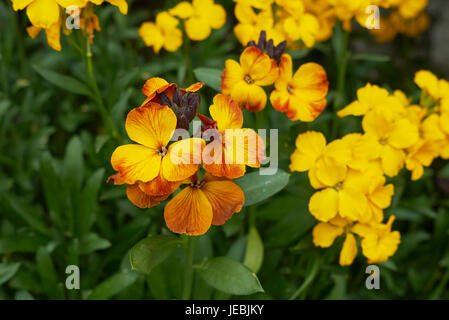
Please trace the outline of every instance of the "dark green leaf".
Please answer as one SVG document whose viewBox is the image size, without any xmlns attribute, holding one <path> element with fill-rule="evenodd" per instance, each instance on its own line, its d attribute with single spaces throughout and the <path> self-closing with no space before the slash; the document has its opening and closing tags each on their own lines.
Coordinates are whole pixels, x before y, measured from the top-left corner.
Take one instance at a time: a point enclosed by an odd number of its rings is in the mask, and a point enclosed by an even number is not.
<svg viewBox="0 0 449 320">
<path fill-rule="evenodd" d="M 255 273 L 258 273 L 263 262 L 264 248 L 262 240 L 256 228 L 255 227 L 251 227 L 248 234 L 247 241 L 245 258 L 243 264 Z"/>
<path fill-rule="evenodd" d="M 208 86 L 214 89 L 219 92 L 221 92 L 221 85 L 220 87 L 222 70 L 218 69 L 206 68 L 198 68 L 194 70 L 195 78 L 196 76 L 197 80 L 203 82 Z"/>
<path fill-rule="evenodd" d="M 78 80 L 72 77 L 65 75 L 40 67 L 36 65 L 33 65 L 33 68 L 45 79 L 51 83 L 63 89 L 77 94 L 86 95 L 91 95 L 89 88 L 84 84 Z"/>
<path fill-rule="evenodd" d="M 244 265 L 228 257 L 216 257 L 194 266 L 197 273 L 204 281 L 214 288 L 229 294 L 240 295 L 247 295 L 263 291 L 262 287 L 256 275 L 252 272 Z"/>
<path fill-rule="evenodd" d="M 8 263 L 10 264 L 4 263 L 0 263 L 0 286 L 6 282 L 14 276 L 18 270 L 20 266 L 20 263 Z"/>
<path fill-rule="evenodd" d="M 174 236 L 164 235 L 154 235 L 156 236 L 151 236 L 140 241 L 131 249 L 130 256 L 132 269 L 144 274 L 150 274 L 151 270 L 170 256 L 174 249 L 180 246 L 182 242 L 182 240 Z"/>
<path fill-rule="evenodd" d="M 282 190 L 288 183 L 290 175 L 283 170 L 279 169 L 276 174 L 272 175 L 260 175 L 259 172 L 253 172 L 246 175 L 240 178 L 235 180 L 235 183 L 239 185 L 242 189 L 245 195 L 245 202 L 244 206 L 249 206 L 260 202 L 272 196 Z"/>
</svg>

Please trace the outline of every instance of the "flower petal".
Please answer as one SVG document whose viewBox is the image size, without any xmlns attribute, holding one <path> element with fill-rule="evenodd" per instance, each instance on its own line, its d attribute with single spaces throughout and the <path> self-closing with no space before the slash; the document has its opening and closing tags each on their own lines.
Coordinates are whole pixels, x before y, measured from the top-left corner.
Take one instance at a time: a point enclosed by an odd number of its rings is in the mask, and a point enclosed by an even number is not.
<svg viewBox="0 0 449 320">
<path fill-rule="evenodd" d="M 338 210 L 338 206 L 339 196 L 337 191 L 332 188 L 327 188 L 317 192 L 310 198 L 309 207 L 310 212 L 317 220 L 321 221 L 326 222 L 333 218 L 337 215 Z"/>
<path fill-rule="evenodd" d="M 60 18 L 59 13 L 59 7 L 55 0 L 35 0 L 27 6 L 27 13 L 28 17 L 33 25 L 39 27 L 46 29 L 50 27 L 58 22 Z"/>
<path fill-rule="evenodd" d="M 146 194 L 141 190 L 137 184 L 133 184 L 131 185 L 127 185 L 127 191 L 126 191 L 128 199 L 135 205 L 140 208 L 149 208 L 157 205 L 162 201 L 166 199 L 169 195 L 163 196 L 151 196 Z"/>
<path fill-rule="evenodd" d="M 133 144 L 130 144 L 117 147 L 111 157 L 111 163 L 113 168 L 119 172 L 119 176 L 123 178 L 122 183 L 133 184 L 137 181 L 147 182 L 157 177 L 158 176 L 161 164 L 161 156 L 159 155 L 153 150 L 144 146 Z"/>
<path fill-rule="evenodd" d="M 168 107 L 151 102 L 146 106 L 136 108 L 130 111 L 128 114 L 125 125 L 126 130 L 130 139 L 138 143 L 148 147 L 154 150 L 167 146 L 176 128 L 177 122 L 176 114 Z"/>
<path fill-rule="evenodd" d="M 166 155 L 163 158 L 162 162 L 163 176 L 169 181 L 178 181 L 186 179 L 197 172 L 202 158 L 202 151 L 205 145 L 205 141 L 200 138 L 188 138 L 171 144 Z"/>
<path fill-rule="evenodd" d="M 226 95 L 222 94 L 217 94 L 213 100 L 213 104 L 209 108 L 210 114 L 215 121 L 217 121 L 217 128 L 221 131 L 228 129 L 238 129 L 242 127 L 243 123 L 243 115 L 241 110 L 237 103 L 230 97 Z"/>
<path fill-rule="evenodd" d="M 344 232 L 344 228 L 333 225 L 329 223 L 324 223 L 320 222 L 313 229 L 313 241 L 315 245 L 319 247 L 326 248 L 330 247 L 335 241 L 336 237 L 340 236 Z"/>
<path fill-rule="evenodd" d="M 357 247 L 355 238 L 353 234 L 351 233 L 347 233 L 340 255 L 339 262 L 341 266 L 347 266 L 352 264 L 357 254 Z"/>
<path fill-rule="evenodd" d="M 240 187 L 231 181 L 223 180 L 213 181 L 207 182 L 201 187 L 201 191 L 203 191 L 210 203 L 213 211 L 213 216 L 212 225 L 221 225 L 231 218 L 233 214 L 240 211 L 245 201 L 244 194 Z"/>
<path fill-rule="evenodd" d="M 189 235 L 201 235 L 207 232 L 211 225 L 213 217 L 213 212 L 211 204 L 203 192 L 199 188 L 187 187 L 181 191 L 171 200 L 167 204 L 164 210 L 164 216 L 167 226 L 172 232 L 179 233 L 185 233 Z"/>
</svg>

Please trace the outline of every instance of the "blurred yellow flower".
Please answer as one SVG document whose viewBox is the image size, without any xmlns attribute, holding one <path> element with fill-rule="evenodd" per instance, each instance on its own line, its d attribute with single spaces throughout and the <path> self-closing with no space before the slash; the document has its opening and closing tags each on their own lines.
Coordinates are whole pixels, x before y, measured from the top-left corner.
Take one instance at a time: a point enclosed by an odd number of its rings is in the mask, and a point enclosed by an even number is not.
<svg viewBox="0 0 449 320">
<path fill-rule="evenodd" d="M 176 6 L 168 11 L 169 13 L 182 19 L 185 19 L 185 29 L 188 37 L 192 40 L 199 41 L 208 38 L 212 30 L 222 28 L 226 21 L 226 12 L 222 6 L 218 4 L 215 4 L 213 0 L 193 0 L 191 4 L 185 1 L 181 2 Z"/>
<path fill-rule="evenodd" d="M 158 54 L 163 46 L 167 51 L 174 52 L 182 45 L 182 31 L 178 27 L 179 21 L 167 12 L 160 12 L 156 17 L 155 23 L 151 22 L 144 22 L 140 27 L 138 31 L 139 35 L 145 42 L 146 46 L 153 47 L 154 52 Z"/>
</svg>

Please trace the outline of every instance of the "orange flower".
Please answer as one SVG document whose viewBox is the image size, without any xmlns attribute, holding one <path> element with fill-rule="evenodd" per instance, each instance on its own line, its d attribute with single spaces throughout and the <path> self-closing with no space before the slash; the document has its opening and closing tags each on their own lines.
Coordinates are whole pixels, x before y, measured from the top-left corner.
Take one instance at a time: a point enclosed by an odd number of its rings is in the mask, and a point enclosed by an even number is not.
<svg viewBox="0 0 449 320">
<path fill-rule="evenodd" d="M 127 189 L 126 193 L 129 200 L 136 206 L 140 208 L 149 208 L 157 205 L 162 201 L 166 199 L 170 194 L 168 194 L 161 196 L 153 196 L 149 195 L 142 191 L 138 184 L 135 184 L 131 185 L 127 185 Z"/>
<path fill-rule="evenodd" d="M 246 170 L 246 165 L 253 167 L 260 167 L 260 161 L 264 159 L 265 146 L 261 137 L 253 129 L 242 128 L 243 122 L 243 114 L 237 103 L 230 97 L 223 94 L 218 94 L 214 97 L 213 104 L 209 109 L 212 118 L 215 122 L 214 136 L 214 140 L 206 145 L 203 155 L 203 166 L 205 170 L 218 177 L 225 177 L 230 179 L 234 179 L 243 176 Z M 205 117 L 201 116 L 203 123 Z"/>
<path fill-rule="evenodd" d="M 169 201 L 164 210 L 164 216 L 167 226 L 172 232 L 179 233 L 185 233 L 189 235 L 201 235 L 207 232 L 211 225 L 221 225 L 231 218 L 233 214 L 240 211 L 245 201 L 244 193 L 238 185 L 229 180 L 219 179 L 207 174 L 206 174 L 200 182 L 198 179 L 192 179 L 190 185 L 185 188 L 181 191 Z"/>
<path fill-rule="evenodd" d="M 275 89 L 270 96 L 270 100 L 274 108 L 281 112 L 285 112 L 289 119 L 294 120 L 300 120 L 306 122 L 310 122 L 320 115 L 326 105 L 326 97 L 329 84 L 325 70 L 319 65 L 315 63 L 307 63 L 303 65 L 292 76 L 292 60 L 291 56 L 287 54 L 283 54 L 279 66 L 280 73 L 278 78 L 275 83 Z"/>
<path fill-rule="evenodd" d="M 160 101 L 158 95 L 164 92 L 173 100 L 173 94 L 177 86 L 175 83 L 169 83 L 164 79 L 157 77 L 153 77 L 146 81 L 142 90 L 143 94 L 148 98 L 143 102 L 141 106 L 147 105 L 148 103 L 153 102 L 159 103 Z M 199 82 L 194 84 L 193 84 L 186 89 L 180 89 L 183 95 L 188 92 L 196 92 L 204 86 L 204 82 Z"/>
<path fill-rule="evenodd" d="M 111 157 L 112 167 L 119 172 L 108 180 L 114 180 L 115 184 L 123 184 L 136 185 L 149 196 L 167 196 L 176 190 L 182 181 L 193 175 L 198 170 L 201 159 L 201 153 L 205 142 L 199 138 L 191 138 L 178 141 L 168 146 L 177 124 L 176 114 L 168 107 L 151 102 L 146 106 L 133 109 L 128 114 L 125 125 L 126 130 L 130 139 L 137 143 L 120 146 L 114 151 Z M 137 198 L 138 189 L 132 187 L 130 198 Z"/>
<path fill-rule="evenodd" d="M 238 102 L 240 106 L 251 111 L 259 111 L 265 108 L 267 97 L 265 92 L 262 86 L 272 85 L 278 76 L 278 69 L 276 61 L 272 59 L 266 54 L 256 47 L 251 46 L 246 48 L 240 56 L 240 65 L 236 60 L 228 59 L 226 62 L 224 71 L 222 75 L 221 88 L 223 93 L 231 96 L 234 100 Z"/>
</svg>

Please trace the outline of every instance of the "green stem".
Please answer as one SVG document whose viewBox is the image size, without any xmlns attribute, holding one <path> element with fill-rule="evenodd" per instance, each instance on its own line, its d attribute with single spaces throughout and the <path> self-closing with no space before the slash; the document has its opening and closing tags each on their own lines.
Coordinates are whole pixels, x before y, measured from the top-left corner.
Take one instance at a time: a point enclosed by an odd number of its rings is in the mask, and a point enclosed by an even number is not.
<svg viewBox="0 0 449 320">
<path fill-rule="evenodd" d="M 315 278 L 318 272 L 320 264 L 321 264 L 321 258 L 316 258 L 310 272 L 302 284 L 293 294 L 289 299 L 289 300 L 293 300 L 297 299 L 300 294 L 310 285 Z"/>
<path fill-rule="evenodd" d="M 336 93 L 334 99 L 333 112 L 334 110 L 334 118 L 332 128 L 332 137 L 337 139 L 338 131 L 339 118 L 336 114 L 337 111 L 341 109 L 344 105 L 346 101 L 346 83 L 347 67 L 350 54 L 348 50 L 348 32 L 344 31 L 340 26 L 336 26 L 340 28 L 341 42 L 339 47 L 339 51 L 336 50 L 337 72 L 337 82 Z"/>
<path fill-rule="evenodd" d="M 188 236 L 187 241 L 187 245 L 185 249 L 185 255 L 184 278 L 183 285 L 182 300 L 190 300 L 193 284 L 193 261 L 196 244 L 197 238 L 192 236 Z"/>
<path fill-rule="evenodd" d="M 111 134 L 114 138 L 118 138 L 119 136 L 115 126 L 105 105 L 95 78 L 93 69 L 92 60 L 92 54 L 89 40 L 89 36 L 87 34 L 86 39 L 86 66 L 89 78 L 92 88 L 94 96 L 92 97 L 95 99 L 105 126 L 109 134 Z"/>
</svg>

